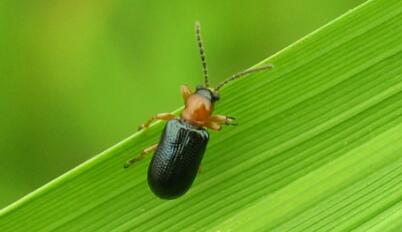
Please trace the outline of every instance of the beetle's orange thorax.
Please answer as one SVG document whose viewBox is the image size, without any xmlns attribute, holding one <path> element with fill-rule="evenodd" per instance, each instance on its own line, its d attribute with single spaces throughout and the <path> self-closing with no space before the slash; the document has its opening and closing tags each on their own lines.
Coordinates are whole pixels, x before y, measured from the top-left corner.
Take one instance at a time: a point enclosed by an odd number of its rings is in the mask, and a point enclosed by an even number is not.
<svg viewBox="0 0 402 232">
<path fill-rule="evenodd" d="M 193 94 L 187 98 L 186 104 L 184 109 L 181 114 L 181 118 L 185 121 L 191 124 L 196 125 L 201 127 L 204 126 L 209 119 L 213 111 L 213 104 L 209 100 L 204 97 L 197 94 Z"/>
</svg>

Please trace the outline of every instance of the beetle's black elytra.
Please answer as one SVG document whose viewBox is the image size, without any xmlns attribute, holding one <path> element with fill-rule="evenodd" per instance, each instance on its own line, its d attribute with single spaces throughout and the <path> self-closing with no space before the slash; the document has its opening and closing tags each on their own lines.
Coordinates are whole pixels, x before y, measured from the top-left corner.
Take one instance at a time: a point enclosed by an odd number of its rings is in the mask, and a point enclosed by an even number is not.
<svg viewBox="0 0 402 232">
<path fill-rule="evenodd" d="M 206 128 L 219 131 L 223 125 L 235 125 L 233 117 L 221 115 L 213 115 L 214 105 L 219 99 L 219 90 L 229 82 L 244 76 L 250 73 L 267 69 L 272 68 L 271 64 L 249 69 L 231 76 L 222 82 L 215 88 L 209 87 L 205 54 L 201 38 L 201 33 L 200 24 L 196 22 L 195 27 L 196 35 L 202 64 L 204 79 L 204 85 L 197 87 L 194 92 L 186 85 L 181 86 L 181 93 L 186 106 L 179 117 L 170 113 L 164 113 L 158 114 L 149 119 L 146 123 L 142 124 L 139 129 L 147 128 L 154 120 L 163 120 L 167 121 L 159 142 L 143 150 L 139 156 L 127 161 L 124 167 L 128 168 L 134 163 L 144 158 L 146 154 L 155 151 L 154 155 L 150 163 L 148 170 L 148 184 L 153 193 L 158 197 L 164 199 L 174 199 L 186 193 L 190 188 L 196 176 L 208 143 L 209 135 Z"/>
<path fill-rule="evenodd" d="M 195 127 L 179 119 L 175 119 L 167 122 L 164 130 L 160 139 L 158 147 L 150 163 L 148 171 L 148 182 L 151 189 L 156 195 L 162 198 L 169 199 L 177 198 L 186 192 L 191 186 L 195 178 L 209 139 L 209 135 L 206 129 Z"/>
</svg>

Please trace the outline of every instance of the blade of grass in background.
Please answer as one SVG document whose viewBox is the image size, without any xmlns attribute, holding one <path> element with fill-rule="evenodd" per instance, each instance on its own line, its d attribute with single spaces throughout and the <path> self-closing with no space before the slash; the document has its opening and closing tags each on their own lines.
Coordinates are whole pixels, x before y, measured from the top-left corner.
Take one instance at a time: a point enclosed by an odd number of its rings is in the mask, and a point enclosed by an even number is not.
<svg viewBox="0 0 402 232">
<path fill-rule="evenodd" d="M 402 16 L 402 2 L 398 0 L 374 0 L 366 3 L 282 51 L 265 61 L 275 65 L 275 70 L 258 73 L 227 86 L 221 93 L 221 100 L 216 106 L 217 112 L 237 116 L 239 126 L 227 128 L 218 133 L 211 132 L 212 137 L 203 162 L 203 172 L 198 176 L 192 189 L 182 198 L 172 201 L 164 201 L 154 198 L 146 184 L 146 170 L 150 157 L 128 170 L 122 168 L 123 163 L 145 147 L 157 141 L 163 124 L 158 123 L 147 131 L 136 134 L 11 205 L 0 212 L 0 231 L 164 231 L 168 229 L 172 231 L 251 231 L 258 230 L 295 231 L 350 230 L 395 231 L 401 228 L 402 180 L 402 34 L 400 27 Z"/>
</svg>

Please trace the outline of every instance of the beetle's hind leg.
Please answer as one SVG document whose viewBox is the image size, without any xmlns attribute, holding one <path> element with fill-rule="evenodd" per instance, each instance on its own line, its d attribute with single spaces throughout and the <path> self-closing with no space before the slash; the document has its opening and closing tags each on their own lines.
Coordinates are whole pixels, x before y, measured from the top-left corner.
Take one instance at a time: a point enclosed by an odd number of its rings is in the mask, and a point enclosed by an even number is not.
<svg viewBox="0 0 402 232">
<path fill-rule="evenodd" d="M 159 144 L 155 144 L 151 146 L 147 148 L 146 148 L 141 152 L 139 156 L 131 159 L 127 161 L 125 165 L 124 164 L 124 168 L 127 168 L 134 164 L 134 163 L 143 159 L 148 154 L 155 151 L 157 149 L 158 145 Z"/>
<path fill-rule="evenodd" d="M 198 174 L 202 173 L 203 171 L 202 165 L 200 164 L 198 168 Z"/>
<path fill-rule="evenodd" d="M 139 130 L 141 130 L 145 128 L 148 128 L 151 123 L 156 120 L 163 120 L 167 121 L 176 118 L 176 115 L 175 115 L 171 113 L 161 113 L 152 117 L 145 123 L 140 125 L 138 129 Z"/>
</svg>

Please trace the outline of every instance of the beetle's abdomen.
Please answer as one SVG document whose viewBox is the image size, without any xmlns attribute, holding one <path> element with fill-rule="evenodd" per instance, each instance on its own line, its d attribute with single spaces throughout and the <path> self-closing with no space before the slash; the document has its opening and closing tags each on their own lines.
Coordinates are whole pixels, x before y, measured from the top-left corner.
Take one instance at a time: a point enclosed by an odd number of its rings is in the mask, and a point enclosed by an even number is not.
<svg viewBox="0 0 402 232">
<path fill-rule="evenodd" d="M 201 128 L 196 128 L 180 120 L 170 120 L 167 123 L 161 136 L 159 144 L 150 164 L 148 171 L 148 184 L 152 191 L 159 197 L 165 199 L 171 199 L 176 198 L 184 194 L 191 186 L 197 174 L 199 166 L 206 148 L 209 137 L 208 132 Z"/>
</svg>

